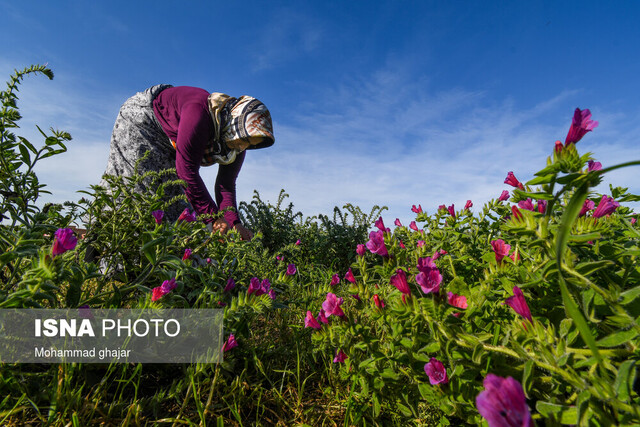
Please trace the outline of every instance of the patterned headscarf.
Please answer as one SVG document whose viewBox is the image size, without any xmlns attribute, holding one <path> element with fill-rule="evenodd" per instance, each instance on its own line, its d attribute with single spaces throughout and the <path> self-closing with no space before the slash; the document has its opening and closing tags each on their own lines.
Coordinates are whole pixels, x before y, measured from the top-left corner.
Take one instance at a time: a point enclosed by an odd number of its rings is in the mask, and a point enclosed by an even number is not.
<svg viewBox="0 0 640 427">
<path fill-rule="evenodd" d="M 263 103 L 253 97 L 243 96 L 237 99 L 221 93 L 212 93 L 208 98 L 209 108 L 215 127 L 215 138 L 205 150 L 204 157 L 201 164 L 207 166 L 215 163 L 228 164 L 234 161 L 238 151 L 228 148 L 227 141 L 243 140 L 250 143 L 249 149 L 265 148 L 274 144 L 275 140 L 273 134 L 272 121 L 269 111 Z"/>
</svg>

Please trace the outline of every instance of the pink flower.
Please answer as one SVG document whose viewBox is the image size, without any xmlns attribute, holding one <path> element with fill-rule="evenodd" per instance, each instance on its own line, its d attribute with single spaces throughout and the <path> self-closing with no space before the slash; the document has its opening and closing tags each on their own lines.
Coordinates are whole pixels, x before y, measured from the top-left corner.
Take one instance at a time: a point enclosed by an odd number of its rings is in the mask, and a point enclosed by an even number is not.
<svg viewBox="0 0 640 427">
<path fill-rule="evenodd" d="M 420 286 L 424 293 L 439 293 L 440 285 L 442 281 L 442 276 L 437 268 L 428 270 L 427 272 L 421 271 L 416 276 L 416 281 Z"/>
<path fill-rule="evenodd" d="M 357 245 L 356 254 L 359 256 L 364 256 L 365 254 L 366 249 L 364 244 L 359 244 Z"/>
<path fill-rule="evenodd" d="M 381 231 L 383 232 L 388 231 L 386 232 L 390 231 L 389 229 L 385 228 L 385 226 L 382 217 L 379 217 L 377 221 L 376 221 L 374 225 Z"/>
<path fill-rule="evenodd" d="M 592 216 L 595 218 L 599 218 L 603 216 L 608 215 L 614 212 L 620 205 L 620 204 L 610 197 L 603 195 L 599 203 Z"/>
<path fill-rule="evenodd" d="M 385 307 L 385 305 L 384 301 L 380 298 L 378 294 L 374 294 L 373 298 L 375 306 L 379 309 L 381 309 Z"/>
<path fill-rule="evenodd" d="M 206 261 L 207 264 L 211 264 L 212 263 L 212 259 L 211 258 L 207 258 Z"/>
<path fill-rule="evenodd" d="M 510 195 L 510 194 L 507 190 L 503 190 L 501 194 L 498 199 L 500 201 L 505 201 L 509 199 Z"/>
<path fill-rule="evenodd" d="M 420 272 L 424 272 L 426 273 L 433 269 L 437 269 L 437 267 L 433 260 L 436 258 L 426 257 L 424 258 L 419 258 L 418 261 L 417 268 Z"/>
<path fill-rule="evenodd" d="M 580 217 L 585 215 L 588 212 L 594 209 L 595 208 L 595 204 L 592 200 L 586 199 L 583 205 L 579 214 Z"/>
<path fill-rule="evenodd" d="M 153 288 L 152 293 L 152 301 L 156 301 L 164 296 L 169 293 L 177 287 L 174 277 L 172 279 L 164 281 L 161 286 Z"/>
<path fill-rule="evenodd" d="M 276 258 L 277 261 L 279 262 L 284 260 L 284 257 L 281 255 L 277 255 Z"/>
<path fill-rule="evenodd" d="M 287 270 L 286 271 L 286 275 L 290 276 L 296 274 L 297 270 L 295 264 L 288 264 Z"/>
<path fill-rule="evenodd" d="M 512 211 L 512 213 L 515 219 L 519 221 L 523 219 L 523 216 L 521 212 L 517 206 L 515 205 L 513 205 L 511 209 Z"/>
<path fill-rule="evenodd" d="M 633 226 L 637 221 L 637 218 L 633 217 L 634 218 L 631 218 L 630 222 Z"/>
<path fill-rule="evenodd" d="M 562 142 L 558 140 L 555 143 L 554 152 L 558 155 L 562 152 L 563 146 Z"/>
<path fill-rule="evenodd" d="M 470 209 L 473 205 L 472 201 L 471 200 L 467 200 L 467 201 L 464 208 L 466 210 Z"/>
<path fill-rule="evenodd" d="M 227 282 L 227 284 L 224 289 L 224 292 L 228 292 L 235 288 L 235 280 L 234 282 L 233 278 L 229 278 Z"/>
<path fill-rule="evenodd" d="M 341 349 L 340 350 L 336 352 L 336 356 L 334 358 L 333 362 L 336 363 L 343 363 L 348 357 Z"/>
<path fill-rule="evenodd" d="M 230 334 L 228 340 L 224 343 L 222 348 L 223 352 L 226 352 L 238 346 L 238 344 L 235 338 L 234 334 Z"/>
<path fill-rule="evenodd" d="M 351 296 L 358 301 L 361 302 L 361 298 L 360 298 L 359 294 L 355 293 L 357 294 L 352 294 Z"/>
<path fill-rule="evenodd" d="M 584 135 L 598 126 L 598 122 L 591 120 L 591 113 L 589 109 L 581 110 L 576 108 L 570 128 L 565 141 L 565 147 L 572 143 L 576 143 L 581 140 Z"/>
<path fill-rule="evenodd" d="M 310 327 L 318 330 L 322 328 L 322 327 L 319 322 L 315 319 L 311 311 L 307 311 L 304 323 L 305 324 L 305 328 Z"/>
<path fill-rule="evenodd" d="M 77 239 L 74 234 L 73 230 L 69 228 L 63 228 L 56 231 L 54 235 L 54 241 L 52 247 L 52 256 L 54 257 L 62 254 L 66 252 L 74 249 L 77 245 Z"/>
<path fill-rule="evenodd" d="M 151 213 L 155 220 L 157 224 L 161 224 L 164 216 L 164 212 L 161 210 L 156 210 Z"/>
<path fill-rule="evenodd" d="M 271 289 L 267 293 L 270 298 L 270 299 L 274 300 L 276 299 L 276 295 L 275 290 Z"/>
<path fill-rule="evenodd" d="M 372 253 L 380 255 L 384 257 L 388 257 L 388 251 L 385 245 L 384 240 L 384 232 L 380 230 L 378 232 L 374 231 L 370 232 L 369 236 L 370 240 L 366 244 L 366 246 Z"/>
<path fill-rule="evenodd" d="M 399 242 L 399 247 L 402 249 L 406 249 L 406 247 L 402 241 L 400 239 Z"/>
<path fill-rule="evenodd" d="M 534 211 L 535 209 L 532 199 L 528 198 L 528 199 L 518 202 L 518 206 L 523 209 L 529 210 L 530 211 Z"/>
<path fill-rule="evenodd" d="M 323 302 L 322 307 L 327 317 L 333 315 L 340 317 L 344 316 L 344 312 L 342 311 L 341 306 L 343 302 L 343 298 L 338 298 L 334 293 L 328 293 L 325 301 Z"/>
<path fill-rule="evenodd" d="M 450 215 L 454 218 L 456 218 L 455 210 L 454 205 L 453 203 L 452 205 L 447 208 L 448 211 Z"/>
<path fill-rule="evenodd" d="M 325 314 L 325 310 L 321 309 L 317 317 L 317 320 L 322 323 L 327 324 L 329 323 L 328 319 Z"/>
<path fill-rule="evenodd" d="M 467 300 L 465 296 L 459 295 L 452 292 L 448 292 L 447 295 L 447 300 L 448 304 L 458 308 L 464 309 L 468 308 Z"/>
<path fill-rule="evenodd" d="M 404 270 L 398 269 L 395 274 L 391 276 L 390 280 L 391 284 L 397 288 L 401 292 L 406 295 L 410 294 L 410 290 Z"/>
<path fill-rule="evenodd" d="M 439 258 L 439 257 L 447 254 L 447 251 L 440 249 L 439 251 L 435 252 L 432 258 L 434 261 Z"/>
<path fill-rule="evenodd" d="M 351 268 L 350 267 L 345 275 L 345 280 L 346 280 L 352 283 L 356 283 L 356 281 Z"/>
<path fill-rule="evenodd" d="M 400 220 L 398 219 L 400 218 L 396 218 L 395 222 L 394 223 L 395 226 L 398 227 L 402 227 L 402 224 Z"/>
<path fill-rule="evenodd" d="M 441 211 L 445 211 L 447 210 L 447 206 L 445 204 L 441 204 L 440 206 L 439 204 L 438 210 Z"/>
<path fill-rule="evenodd" d="M 428 363 L 424 367 L 425 372 L 429 378 L 430 383 L 433 385 L 441 384 L 446 384 L 449 380 L 447 374 L 446 369 L 442 363 L 437 359 L 432 357 Z"/>
<path fill-rule="evenodd" d="M 413 205 L 411 211 L 417 214 L 423 213 L 423 211 L 421 205 L 417 205 L 419 206 L 417 208 L 416 205 Z"/>
<path fill-rule="evenodd" d="M 332 277 L 330 284 L 330 286 L 334 286 L 340 283 L 340 279 L 338 274 L 334 274 Z"/>
<path fill-rule="evenodd" d="M 518 314 L 533 323 L 533 320 L 530 311 L 523 294 L 519 287 L 515 286 L 514 285 L 513 290 L 514 295 L 512 297 L 508 297 L 505 302 L 508 305 Z"/>
<path fill-rule="evenodd" d="M 509 171 L 507 177 L 504 182 L 504 183 L 517 188 L 524 190 L 524 186 L 523 185 L 515 176 L 511 170 L 510 173 Z"/>
<path fill-rule="evenodd" d="M 548 204 L 547 200 L 539 200 L 537 204 L 537 209 L 539 213 L 543 214 L 546 212 L 547 204 Z"/>
<path fill-rule="evenodd" d="M 497 239 L 499 240 L 494 240 L 490 242 L 491 245 L 495 253 L 497 263 L 500 263 L 504 257 L 508 255 L 511 247 L 507 244 L 501 239 Z"/>
<path fill-rule="evenodd" d="M 296 246 L 299 246 L 301 243 L 302 242 L 298 239 L 295 243 Z"/>
<path fill-rule="evenodd" d="M 187 249 L 186 248 L 183 256 L 182 259 L 184 261 L 190 258 L 191 254 L 192 254 L 192 250 L 188 248 Z"/>
<path fill-rule="evenodd" d="M 600 162 L 592 161 L 594 160 L 589 160 L 588 163 L 588 170 L 589 172 L 594 171 L 602 170 L 602 165 Z"/>
<path fill-rule="evenodd" d="M 499 377 L 493 374 L 488 374 L 483 382 L 484 390 L 476 398 L 476 405 L 479 412 L 487 421 L 490 427 L 530 427 L 534 425 L 529 409 L 526 403 L 525 395 L 522 387 L 519 382 L 511 377 L 505 378 Z"/>
<path fill-rule="evenodd" d="M 192 222 L 196 221 L 196 216 L 195 212 L 190 212 L 189 208 L 185 208 L 183 212 L 181 214 L 178 219 L 178 222 L 183 221 L 188 222 Z"/>
<path fill-rule="evenodd" d="M 418 231 L 418 229 L 417 225 L 415 221 L 411 221 L 409 228 L 415 231 Z"/>
<path fill-rule="evenodd" d="M 423 240 L 419 240 L 418 242 L 417 240 L 417 246 L 418 248 L 423 247 L 424 247 L 425 243 Z"/>
</svg>

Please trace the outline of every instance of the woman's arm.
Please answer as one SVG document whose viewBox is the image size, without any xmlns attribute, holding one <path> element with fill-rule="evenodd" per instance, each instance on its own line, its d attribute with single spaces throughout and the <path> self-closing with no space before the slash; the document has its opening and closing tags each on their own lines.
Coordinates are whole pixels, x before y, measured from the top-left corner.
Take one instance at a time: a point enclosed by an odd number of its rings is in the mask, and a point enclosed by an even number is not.
<svg viewBox="0 0 640 427">
<path fill-rule="evenodd" d="M 215 195 L 220 211 L 232 206 L 233 210 L 225 211 L 224 216 L 229 225 L 234 226 L 240 222 L 237 210 L 236 193 L 236 181 L 246 154 L 246 150 L 237 155 L 236 160 L 232 163 L 228 165 L 220 165 L 217 176 L 215 186 Z"/>
</svg>

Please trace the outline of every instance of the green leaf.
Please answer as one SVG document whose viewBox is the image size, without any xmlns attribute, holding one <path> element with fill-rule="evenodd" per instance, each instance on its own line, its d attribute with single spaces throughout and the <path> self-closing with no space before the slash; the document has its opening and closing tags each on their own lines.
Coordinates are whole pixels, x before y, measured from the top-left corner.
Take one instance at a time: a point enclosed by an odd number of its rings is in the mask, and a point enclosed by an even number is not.
<svg viewBox="0 0 640 427">
<path fill-rule="evenodd" d="M 560 423 L 566 425 L 568 424 L 573 425 L 577 424 L 577 408 L 574 406 L 565 406 L 542 401 L 541 400 L 536 403 L 536 409 L 543 417 L 548 418 L 552 417 L 560 421 Z"/>
<path fill-rule="evenodd" d="M 571 229 L 577 217 L 588 194 L 588 186 L 584 184 L 578 187 L 566 207 L 556 236 L 556 260 L 559 267 L 563 267 L 563 259 Z M 602 359 L 594 338 L 588 326 L 584 317 L 570 294 L 562 273 L 562 268 L 559 268 L 559 283 L 562 297 L 566 312 L 573 320 L 583 339 L 592 351 L 594 356 L 600 364 Z"/>
<path fill-rule="evenodd" d="M 525 363 L 523 373 L 522 384 L 523 388 L 526 392 L 531 389 L 531 386 L 533 382 L 532 379 L 532 374 L 534 366 L 534 362 L 533 360 L 529 360 Z"/>
<path fill-rule="evenodd" d="M 571 242 L 580 243 L 597 240 L 601 238 L 602 237 L 600 233 L 594 232 L 592 233 L 576 235 L 570 235 L 569 237 L 569 241 Z M 609 262 L 611 261 L 606 261 Z"/>
<path fill-rule="evenodd" d="M 619 331 L 612 334 L 598 341 L 597 344 L 600 347 L 615 347 L 624 344 L 638 336 L 638 332 L 632 329 L 625 331 Z"/>
<path fill-rule="evenodd" d="M 377 417 L 379 416 L 381 410 L 381 406 L 377 393 L 374 392 L 372 395 L 372 399 L 374 416 Z"/>
<path fill-rule="evenodd" d="M 550 183 L 554 181 L 556 175 L 554 174 L 548 174 L 546 175 L 538 176 L 538 177 L 531 180 L 526 183 L 527 186 L 531 186 L 535 185 L 546 184 Z"/>
<path fill-rule="evenodd" d="M 640 286 L 636 286 L 638 287 L 633 288 L 621 293 L 620 295 L 621 299 L 621 304 L 628 304 L 632 302 L 639 296 L 640 296 Z"/>
<path fill-rule="evenodd" d="M 631 390 L 635 381 L 635 371 L 634 366 L 637 361 L 633 360 L 627 360 L 620 365 L 616 379 L 614 383 L 614 387 L 616 391 L 618 398 L 626 403 L 629 399 Z"/>
</svg>

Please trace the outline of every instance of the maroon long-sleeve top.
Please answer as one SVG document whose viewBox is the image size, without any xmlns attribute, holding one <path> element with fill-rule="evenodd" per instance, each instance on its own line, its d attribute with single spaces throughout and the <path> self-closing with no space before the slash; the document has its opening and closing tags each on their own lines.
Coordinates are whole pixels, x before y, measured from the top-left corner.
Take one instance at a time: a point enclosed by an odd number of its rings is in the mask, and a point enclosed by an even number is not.
<svg viewBox="0 0 640 427">
<path fill-rule="evenodd" d="M 236 200 L 236 180 L 245 158 L 245 152 L 238 154 L 235 161 L 228 165 L 219 165 L 215 186 L 215 194 L 216 202 L 214 202 L 201 177 L 199 171 L 205 148 L 209 141 L 214 138 L 214 125 L 208 109 L 207 101 L 209 94 L 206 90 L 193 87 L 182 86 L 168 88 L 162 91 L 153 102 L 154 111 L 157 118 L 164 131 L 171 140 L 175 142 L 176 152 L 176 168 L 178 177 L 186 183 L 185 194 L 197 214 L 212 214 L 232 206 L 235 210 L 225 212 L 224 216 L 229 224 L 234 225 L 239 222 Z"/>
</svg>

